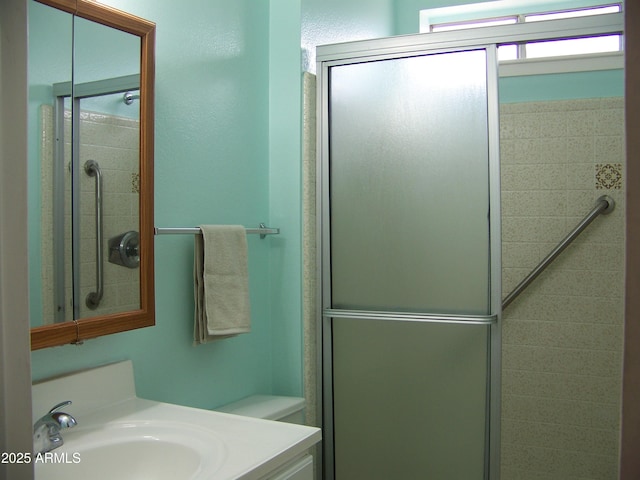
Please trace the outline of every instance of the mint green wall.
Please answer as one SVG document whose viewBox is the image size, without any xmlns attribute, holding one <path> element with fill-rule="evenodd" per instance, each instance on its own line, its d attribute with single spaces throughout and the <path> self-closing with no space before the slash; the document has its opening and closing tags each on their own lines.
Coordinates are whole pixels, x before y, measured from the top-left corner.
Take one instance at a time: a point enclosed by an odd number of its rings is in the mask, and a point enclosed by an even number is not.
<svg viewBox="0 0 640 480">
<path fill-rule="evenodd" d="M 303 70 L 315 72 L 315 46 L 320 45 L 384 37 L 393 35 L 393 21 L 394 15 L 393 0 L 302 0 L 302 26 Z"/>
<path fill-rule="evenodd" d="M 273 385 L 277 392 L 302 396 L 301 254 L 301 144 L 300 99 L 301 95 L 300 76 L 300 0 L 275 0 L 270 3 L 269 23 L 270 27 L 269 72 L 269 152 L 270 220 L 273 225 L 281 228 L 281 234 L 271 240 L 269 293 L 271 302 L 273 369 Z"/>
<path fill-rule="evenodd" d="M 116 30 L 84 19 L 76 18 L 74 22 L 74 39 L 76 46 L 74 57 L 74 83 L 78 84 L 139 73 L 140 43 L 137 36 Z M 139 119 L 139 102 L 130 106 L 125 104 L 123 100 L 123 93 L 86 98 L 81 101 L 82 110 L 98 111 L 118 116 Z"/>
<path fill-rule="evenodd" d="M 112 0 L 108 4 L 157 22 L 156 65 L 155 220 L 157 226 L 192 226 L 202 223 L 228 223 L 254 226 L 261 222 L 270 222 L 269 213 L 269 4 L 259 0 L 203 0 L 190 2 L 188 8 L 171 0 Z M 273 391 L 273 366 L 269 260 L 272 238 L 249 237 L 250 286 L 253 333 L 193 348 L 193 291 L 192 284 L 193 238 L 189 236 L 156 236 L 156 326 L 88 341 L 83 346 L 65 346 L 33 352 L 32 359 L 33 379 L 128 358 L 134 362 L 139 393 L 143 397 L 201 407 L 213 407 L 252 393 Z"/>
<path fill-rule="evenodd" d="M 545 101 L 608 97 L 624 97 L 624 70 L 610 70 L 556 74 L 516 77 L 504 77 L 499 80 L 499 91 L 500 103 L 506 103 L 536 101 Z"/>
<path fill-rule="evenodd" d="M 483 3 L 472 0 L 394 0 L 394 35 L 401 35 L 419 33 L 419 11 L 425 9 L 438 8 L 473 3 Z"/>
</svg>

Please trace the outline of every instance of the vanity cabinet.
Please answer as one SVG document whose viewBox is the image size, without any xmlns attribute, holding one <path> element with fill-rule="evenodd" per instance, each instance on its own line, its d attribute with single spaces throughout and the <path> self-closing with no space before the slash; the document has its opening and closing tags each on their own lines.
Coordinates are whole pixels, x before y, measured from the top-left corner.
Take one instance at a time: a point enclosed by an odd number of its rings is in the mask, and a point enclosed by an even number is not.
<svg viewBox="0 0 640 480">
<path fill-rule="evenodd" d="M 314 480 L 314 465 L 312 456 L 308 453 L 289 462 L 285 465 L 274 472 L 262 478 L 261 480 Z"/>
</svg>

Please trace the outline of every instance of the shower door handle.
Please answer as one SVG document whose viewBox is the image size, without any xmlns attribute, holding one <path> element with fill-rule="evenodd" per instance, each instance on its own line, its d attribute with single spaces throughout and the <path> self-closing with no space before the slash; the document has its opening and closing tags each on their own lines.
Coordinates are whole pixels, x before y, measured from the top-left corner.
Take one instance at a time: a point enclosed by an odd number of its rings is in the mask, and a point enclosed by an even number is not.
<svg viewBox="0 0 640 480">
<path fill-rule="evenodd" d="M 497 315 L 493 314 L 483 315 L 443 314 L 418 313 L 402 312 L 374 311 L 338 309 L 324 309 L 322 313 L 323 317 L 328 318 L 356 319 L 363 320 L 414 321 L 412 322 L 455 324 L 478 325 L 491 325 L 497 323 Z"/>
<path fill-rule="evenodd" d="M 103 259 L 103 247 L 102 232 L 103 228 L 102 211 L 102 173 L 98 163 L 94 160 L 88 160 L 84 166 L 85 172 L 90 176 L 95 176 L 95 209 L 96 231 L 96 290 L 88 294 L 86 298 L 86 305 L 89 309 L 94 310 L 98 307 L 103 296 L 104 286 Z"/>
</svg>

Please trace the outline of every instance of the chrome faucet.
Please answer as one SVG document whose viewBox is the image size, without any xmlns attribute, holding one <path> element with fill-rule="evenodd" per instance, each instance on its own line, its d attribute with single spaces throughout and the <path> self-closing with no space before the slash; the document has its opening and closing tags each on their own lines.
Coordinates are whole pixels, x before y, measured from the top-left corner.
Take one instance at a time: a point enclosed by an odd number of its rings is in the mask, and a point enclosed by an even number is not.
<svg viewBox="0 0 640 480">
<path fill-rule="evenodd" d="M 55 406 L 45 415 L 34 424 L 33 435 L 34 452 L 35 454 L 48 452 L 63 445 L 64 442 L 61 433 L 61 429 L 74 427 L 78 423 L 72 416 L 66 413 L 56 411 L 59 409 L 72 403 L 71 401 L 64 401 Z"/>
</svg>

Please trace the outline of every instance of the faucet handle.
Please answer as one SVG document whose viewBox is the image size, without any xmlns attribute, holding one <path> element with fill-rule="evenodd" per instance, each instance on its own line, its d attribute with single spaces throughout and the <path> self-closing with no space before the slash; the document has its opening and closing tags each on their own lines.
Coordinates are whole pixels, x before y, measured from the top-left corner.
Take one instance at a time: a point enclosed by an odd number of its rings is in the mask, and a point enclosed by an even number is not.
<svg viewBox="0 0 640 480">
<path fill-rule="evenodd" d="M 52 414 L 61 408 L 72 404 L 72 401 L 68 400 L 66 401 L 64 401 L 54 406 L 54 407 L 47 413 Z"/>
<path fill-rule="evenodd" d="M 65 401 L 58 404 L 51 409 L 48 413 L 58 424 L 62 428 L 69 428 L 77 425 L 77 422 L 74 417 L 66 413 L 62 412 L 56 412 L 61 408 L 68 405 L 73 403 L 70 401 Z"/>
<path fill-rule="evenodd" d="M 34 432 L 33 437 L 34 453 L 45 453 L 50 451 L 63 445 L 64 441 L 60 433 L 61 428 L 69 428 L 77 425 L 77 421 L 71 415 L 57 410 L 72 403 L 71 401 L 65 401 L 56 405 L 46 414 L 35 423 L 33 428 Z"/>
</svg>

